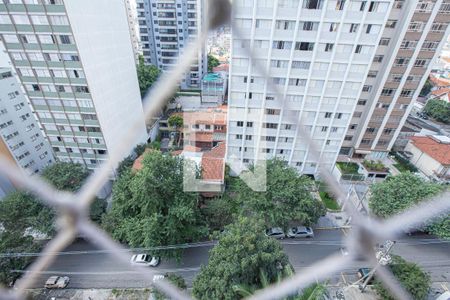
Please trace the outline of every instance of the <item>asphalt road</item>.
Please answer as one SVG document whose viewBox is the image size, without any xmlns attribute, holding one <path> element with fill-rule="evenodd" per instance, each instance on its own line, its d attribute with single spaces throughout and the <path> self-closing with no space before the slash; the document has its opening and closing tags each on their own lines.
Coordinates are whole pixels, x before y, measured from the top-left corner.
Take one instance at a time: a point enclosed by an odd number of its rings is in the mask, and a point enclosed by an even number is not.
<svg viewBox="0 0 450 300">
<path fill-rule="evenodd" d="M 122 264 L 109 254 L 92 252 L 99 249 L 82 240 L 78 240 L 64 251 L 72 254 L 58 256 L 55 262 L 45 271 L 40 274 L 36 284 L 37 288 L 42 287 L 46 279 L 52 275 L 68 275 L 71 280 L 68 288 L 141 288 L 150 286 L 149 282 L 140 278 L 135 269 L 128 264 Z M 393 249 L 393 253 L 399 254 L 408 260 L 416 262 L 425 268 L 431 275 L 434 282 L 448 282 L 450 278 L 450 242 L 439 241 L 424 235 L 422 236 L 406 237 L 398 241 Z M 296 272 L 305 272 L 314 263 L 336 252 L 341 253 L 342 241 L 346 233 L 341 230 L 316 230 L 314 239 L 288 239 L 281 242 Z M 164 261 L 155 269 L 160 275 L 169 272 L 174 272 L 183 276 L 189 287 L 199 270 L 201 265 L 207 263 L 208 253 L 212 246 L 205 246 L 186 249 L 181 264 L 174 261 Z M 357 269 L 368 265 L 364 261 L 355 263 L 342 271 L 345 274 L 355 274 Z M 340 280 L 342 274 L 338 273 L 329 276 L 334 280 Z"/>
</svg>

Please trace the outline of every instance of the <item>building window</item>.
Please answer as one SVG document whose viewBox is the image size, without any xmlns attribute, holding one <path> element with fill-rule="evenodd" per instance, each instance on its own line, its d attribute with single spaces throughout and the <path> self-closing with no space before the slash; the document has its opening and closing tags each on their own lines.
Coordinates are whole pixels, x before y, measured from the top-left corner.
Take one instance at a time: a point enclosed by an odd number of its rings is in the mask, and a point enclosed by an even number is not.
<svg viewBox="0 0 450 300">
<path fill-rule="evenodd" d="M 332 113 L 330 112 L 326 112 L 325 114 L 325 118 L 331 118 L 332 117 Z"/>
<path fill-rule="evenodd" d="M 357 105 L 361 105 L 362 106 L 366 105 L 367 101 L 368 100 L 358 100 Z"/>
<path fill-rule="evenodd" d="M 304 0 L 303 3 L 303 8 L 310 9 L 321 9 L 323 4 L 323 0 Z"/>
<path fill-rule="evenodd" d="M 325 46 L 325 52 L 331 52 L 333 49 L 334 44 L 332 43 L 326 43 Z"/>
<path fill-rule="evenodd" d="M 242 140 L 242 134 L 238 134 L 234 137 L 238 140 Z"/>
<path fill-rule="evenodd" d="M 314 43 L 308 42 L 297 42 L 295 46 L 295 50 L 306 51 L 313 51 L 314 47 Z"/>
<path fill-rule="evenodd" d="M 387 20 L 385 27 L 388 28 L 392 28 L 392 29 L 396 27 L 397 21 L 395 20 Z"/>
<path fill-rule="evenodd" d="M 242 121 L 237 121 L 237 127 L 243 127 L 244 122 Z"/>
<path fill-rule="evenodd" d="M 381 38 L 379 44 L 379 45 L 384 46 L 388 46 L 390 41 L 390 38 Z"/>
<path fill-rule="evenodd" d="M 358 29 L 359 25 L 360 24 L 353 23 L 350 25 L 350 29 L 349 32 L 352 33 L 356 33 Z"/>
<path fill-rule="evenodd" d="M 383 59 L 384 56 L 382 55 L 375 55 L 373 61 L 375 63 L 381 63 Z"/>
<path fill-rule="evenodd" d="M 381 96 L 390 96 L 394 93 L 395 89 L 388 88 L 384 88 L 381 92 Z"/>
<path fill-rule="evenodd" d="M 365 92 L 370 92 L 372 90 L 372 86 L 368 85 L 364 85 L 362 91 Z"/>
</svg>

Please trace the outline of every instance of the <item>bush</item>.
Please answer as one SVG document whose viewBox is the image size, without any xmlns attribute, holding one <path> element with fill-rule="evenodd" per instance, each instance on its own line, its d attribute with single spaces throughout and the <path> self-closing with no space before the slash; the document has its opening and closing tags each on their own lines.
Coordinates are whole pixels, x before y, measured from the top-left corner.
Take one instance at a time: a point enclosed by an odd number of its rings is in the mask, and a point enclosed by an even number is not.
<svg viewBox="0 0 450 300">
<path fill-rule="evenodd" d="M 419 266 L 414 263 L 408 262 L 399 256 L 392 255 L 392 262 L 389 266 L 393 274 L 406 290 L 412 295 L 413 299 L 418 300 L 422 300 L 426 299 L 430 288 L 430 282 L 431 284 L 430 276 L 422 270 Z M 374 286 L 376 291 L 381 298 L 387 300 L 396 300 L 390 293 L 382 284 L 379 280 L 376 280 Z"/>
<path fill-rule="evenodd" d="M 427 114 L 438 121 L 448 124 L 450 124 L 450 103 L 440 100 L 436 99 L 434 100 L 429 100 L 426 105 L 424 109 L 425 113 Z"/>
</svg>

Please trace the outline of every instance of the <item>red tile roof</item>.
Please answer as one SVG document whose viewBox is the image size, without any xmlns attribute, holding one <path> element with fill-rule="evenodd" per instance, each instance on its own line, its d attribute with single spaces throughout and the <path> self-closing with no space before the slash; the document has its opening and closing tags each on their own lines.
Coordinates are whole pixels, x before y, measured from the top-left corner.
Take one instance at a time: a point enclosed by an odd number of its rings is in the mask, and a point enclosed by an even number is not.
<svg viewBox="0 0 450 300">
<path fill-rule="evenodd" d="M 229 72 L 229 64 L 222 64 L 218 66 L 213 68 L 213 72 L 221 72 L 219 71 Z"/>
<path fill-rule="evenodd" d="M 224 178 L 225 164 L 224 158 L 225 159 L 226 143 L 220 143 L 210 151 L 203 154 L 201 165 L 202 163 L 202 178 L 205 180 L 215 181 L 219 181 L 223 182 Z"/>
<path fill-rule="evenodd" d="M 213 109 L 209 109 L 201 111 L 193 111 L 195 112 L 188 111 L 181 113 L 173 113 L 176 115 L 181 115 L 184 120 L 184 124 L 198 124 L 221 125 L 226 125 L 227 121 L 227 108 L 226 104 L 221 106 Z"/>
<path fill-rule="evenodd" d="M 411 138 L 411 141 L 413 145 L 440 163 L 444 165 L 450 165 L 450 144 L 446 144 L 439 141 L 431 137 L 424 137 L 416 136 Z"/>
<path fill-rule="evenodd" d="M 446 78 L 438 77 L 432 74 L 430 74 L 429 78 L 434 84 L 435 85 L 441 87 L 450 86 L 450 79 Z"/>
<path fill-rule="evenodd" d="M 144 158 L 145 155 L 150 152 L 155 150 L 148 148 L 146 148 L 143 154 L 136 159 L 133 164 L 132 169 L 134 171 L 138 171 L 142 169 L 143 167 L 142 162 Z"/>
<path fill-rule="evenodd" d="M 433 95 L 438 96 L 445 94 L 450 92 L 450 88 L 440 88 L 442 89 L 438 89 L 431 92 Z"/>
</svg>

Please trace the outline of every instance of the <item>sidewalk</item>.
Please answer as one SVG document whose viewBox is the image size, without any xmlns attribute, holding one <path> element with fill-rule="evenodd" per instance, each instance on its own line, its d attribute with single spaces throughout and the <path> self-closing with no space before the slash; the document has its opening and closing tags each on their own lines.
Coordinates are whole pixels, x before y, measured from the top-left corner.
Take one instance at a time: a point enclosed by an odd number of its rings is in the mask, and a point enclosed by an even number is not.
<svg viewBox="0 0 450 300">
<path fill-rule="evenodd" d="M 348 220 L 349 219 L 345 212 L 327 212 L 325 216 L 324 217 L 320 217 L 315 228 L 316 229 L 330 229 L 345 228 L 349 227 Z"/>
</svg>

